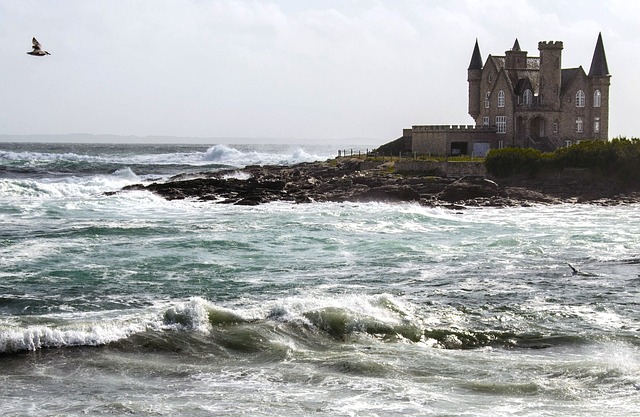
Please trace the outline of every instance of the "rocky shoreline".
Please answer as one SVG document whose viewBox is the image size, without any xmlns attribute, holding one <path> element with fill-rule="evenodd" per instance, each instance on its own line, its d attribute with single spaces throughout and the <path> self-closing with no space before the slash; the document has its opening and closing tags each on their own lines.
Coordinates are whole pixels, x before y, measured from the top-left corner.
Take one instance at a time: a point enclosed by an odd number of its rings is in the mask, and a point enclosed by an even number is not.
<svg viewBox="0 0 640 417">
<path fill-rule="evenodd" d="M 529 206 L 534 204 L 585 203 L 605 205 L 640 203 L 640 193 L 620 186 L 616 182 L 589 174 L 561 173 L 534 178 L 519 178 L 501 179 L 482 177 L 466 177 L 454 178 L 394 173 L 392 163 L 381 163 L 370 169 L 361 169 L 362 161 L 356 158 L 339 158 L 322 162 L 303 163 L 292 166 L 249 166 L 242 169 L 179 175 L 165 181 L 145 185 L 139 184 L 128 186 L 122 190 L 149 190 L 169 200 L 182 199 L 194 199 L 224 204 L 255 205 L 278 201 L 298 203 L 323 202 L 413 202 L 432 207 L 438 206 L 451 208 Z"/>
</svg>

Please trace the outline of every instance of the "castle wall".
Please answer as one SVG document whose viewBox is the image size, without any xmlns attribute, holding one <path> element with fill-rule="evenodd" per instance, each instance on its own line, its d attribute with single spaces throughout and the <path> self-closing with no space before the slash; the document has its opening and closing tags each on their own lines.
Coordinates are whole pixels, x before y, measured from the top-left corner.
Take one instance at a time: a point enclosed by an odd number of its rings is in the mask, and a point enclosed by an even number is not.
<svg viewBox="0 0 640 417">
<path fill-rule="evenodd" d="M 599 79 L 595 79 L 585 76 L 581 76 L 576 78 L 571 85 L 571 89 L 566 92 L 561 98 L 561 111 L 559 134 L 559 146 L 564 146 L 564 140 L 570 140 L 574 143 L 585 140 L 608 140 L 608 113 L 609 99 L 607 79 L 604 83 Z M 576 93 L 581 89 L 585 94 L 585 107 L 576 107 Z M 601 103 L 600 107 L 594 107 L 594 94 L 596 90 L 600 90 L 601 96 Z M 582 122 L 582 132 L 577 132 L 577 118 L 581 118 Z M 595 126 L 596 117 L 599 122 L 599 131 L 596 131 Z"/>
<path fill-rule="evenodd" d="M 594 139 L 608 140 L 609 136 L 608 134 L 609 130 L 609 97 L 610 77 L 605 77 L 601 78 L 597 78 L 593 79 L 592 88 L 594 92 L 598 88 L 601 92 L 601 108 L 594 108 L 593 115 L 595 117 L 599 117 L 601 122 L 600 133 L 594 133 Z"/>
<path fill-rule="evenodd" d="M 497 147 L 497 136 L 494 128 L 481 126 L 469 125 L 428 125 L 426 126 L 415 126 L 411 129 L 412 141 L 412 152 L 419 154 L 446 156 L 454 156 L 458 154 L 467 155 L 483 156 L 488 149 Z"/>
</svg>

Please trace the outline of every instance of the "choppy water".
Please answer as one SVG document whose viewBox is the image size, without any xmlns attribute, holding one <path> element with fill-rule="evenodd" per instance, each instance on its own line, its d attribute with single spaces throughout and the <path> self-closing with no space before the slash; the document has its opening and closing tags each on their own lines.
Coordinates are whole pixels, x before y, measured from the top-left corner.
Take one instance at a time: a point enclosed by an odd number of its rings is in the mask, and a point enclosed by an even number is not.
<svg viewBox="0 0 640 417">
<path fill-rule="evenodd" d="M 640 404 L 640 254 L 640 215 L 638 206 L 603 207 L 575 205 L 453 211 L 403 204 L 270 204 L 254 207 L 221 205 L 189 201 L 167 201 L 143 191 L 104 195 L 128 184 L 161 179 L 179 173 L 265 163 L 292 163 L 333 157 L 331 147 L 236 147 L 9 144 L 0 144 L 0 401 L 3 415 L 154 415 L 158 416 L 263 415 L 387 416 L 392 415 L 484 416 L 489 415 L 635 415 Z M 573 276 L 568 262 L 583 272 Z"/>
</svg>

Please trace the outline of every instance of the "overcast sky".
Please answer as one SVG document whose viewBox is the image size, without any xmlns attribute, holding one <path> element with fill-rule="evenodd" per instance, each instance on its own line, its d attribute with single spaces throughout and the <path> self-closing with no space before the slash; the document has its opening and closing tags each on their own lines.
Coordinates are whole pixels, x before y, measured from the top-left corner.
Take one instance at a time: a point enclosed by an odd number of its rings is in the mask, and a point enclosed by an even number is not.
<svg viewBox="0 0 640 417">
<path fill-rule="evenodd" d="M 602 33 L 612 80 L 609 136 L 640 137 L 640 125 L 635 122 L 639 88 L 640 48 L 640 2 L 621 0 L 579 1 L 548 0 L 338 0 L 314 1 L 292 0 L 113 0 L 0 0 L 0 134 L 51 134 L 84 133 L 146 136 L 221 137 L 336 140 L 342 138 L 368 138 L 379 144 L 400 136 L 403 128 L 419 124 L 473 124 L 467 112 L 467 70 L 476 37 L 484 60 L 488 54 L 503 55 L 517 37 L 521 48 L 536 57 L 539 40 L 563 40 L 563 68 L 582 66 L 588 72 L 598 34 Z M 44 57 L 27 56 L 34 35 L 52 55 Z"/>
</svg>

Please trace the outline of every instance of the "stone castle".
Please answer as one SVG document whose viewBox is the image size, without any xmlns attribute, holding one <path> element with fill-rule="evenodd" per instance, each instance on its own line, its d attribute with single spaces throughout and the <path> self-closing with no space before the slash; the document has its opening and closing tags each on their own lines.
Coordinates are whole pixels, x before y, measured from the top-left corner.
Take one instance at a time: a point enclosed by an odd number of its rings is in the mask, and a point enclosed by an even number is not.
<svg viewBox="0 0 640 417">
<path fill-rule="evenodd" d="M 545 151 L 549 151 L 588 140 L 608 140 L 610 75 L 601 34 L 599 34 L 588 75 L 582 67 L 563 69 L 561 65 L 563 45 L 560 41 L 538 42 L 539 57 L 532 57 L 521 49 L 517 38 L 511 49 L 502 56 L 489 55 L 483 63 L 477 39 L 468 69 L 468 111 L 476 124 L 465 126 L 438 125 L 418 126 L 403 130 L 403 137 L 389 144 L 397 144 L 394 148 L 419 154 L 484 156 L 490 149 L 506 147 L 530 147 Z"/>
</svg>

